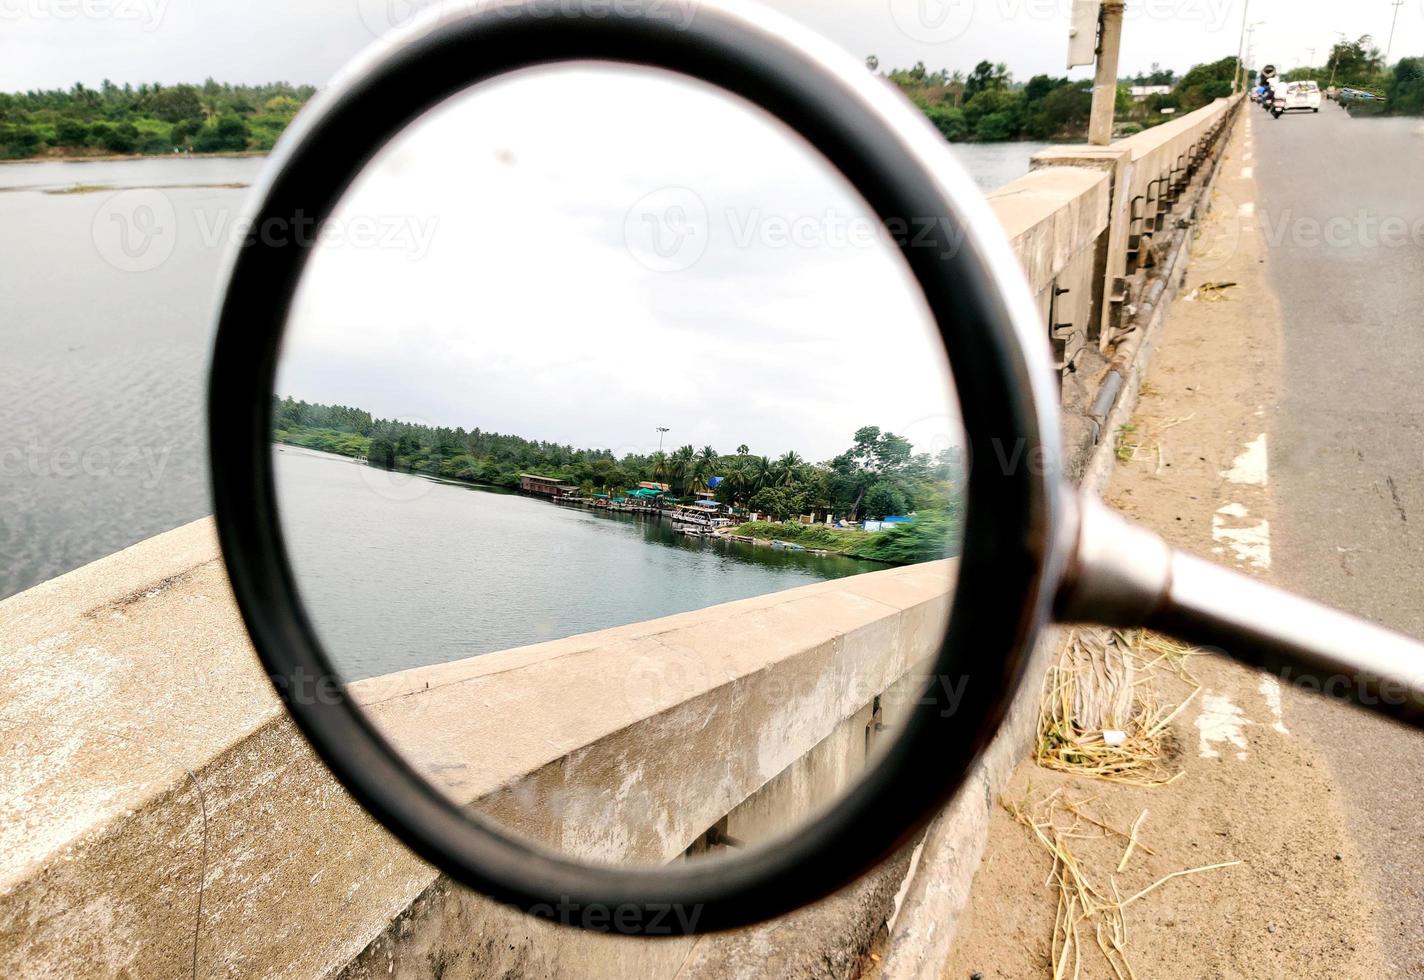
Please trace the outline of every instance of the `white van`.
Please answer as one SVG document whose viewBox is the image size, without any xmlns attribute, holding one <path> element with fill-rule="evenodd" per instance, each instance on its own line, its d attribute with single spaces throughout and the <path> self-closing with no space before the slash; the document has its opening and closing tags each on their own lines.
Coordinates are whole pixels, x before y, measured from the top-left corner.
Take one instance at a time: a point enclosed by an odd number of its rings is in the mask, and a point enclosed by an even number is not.
<svg viewBox="0 0 1424 980">
<path fill-rule="evenodd" d="M 1322 94 L 1317 81 L 1298 81 L 1296 82 L 1286 82 L 1283 86 L 1277 85 L 1277 96 L 1284 101 L 1284 111 L 1308 111 L 1319 112 L 1322 102 Z"/>
</svg>

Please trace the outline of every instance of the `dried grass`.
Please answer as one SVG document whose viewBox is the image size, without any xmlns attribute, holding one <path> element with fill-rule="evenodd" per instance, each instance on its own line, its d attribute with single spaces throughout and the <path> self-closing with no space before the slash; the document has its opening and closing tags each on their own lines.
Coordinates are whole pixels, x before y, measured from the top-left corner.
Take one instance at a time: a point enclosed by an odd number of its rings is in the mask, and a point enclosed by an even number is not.
<svg viewBox="0 0 1424 980">
<path fill-rule="evenodd" d="M 1115 874 L 1108 875 L 1106 885 L 1073 853 L 1073 840 L 1117 837 L 1126 843 L 1117 871 L 1122 872 L 1135 849 L 1152 853 L 1138 838 L 1146 813 L 1144 809 L 1127 833 L 1091 815 L 1086 809 L 1094 800 L 1070 801 L 1061 788 L 1040 801 L 1000 801 L 1009 814 L 1030 831 L 1054 861 L 1045 886 L 1056 886 L 1057 900 L 1050 951 L 1053 980 L 1078 979 L 1083 975 L 1084 933 L 1090 934 L 1116 980 L 1134 980 L 1135 976 L 1127 955 L 1129 935 L 1125 910 L 1174 879 L 1242 864 L 1240 860 L 1176 871 L 1158 878 L 1123 900 Z"/>
<path fill-rule="evenodd" d="M 1202 689 L 1187 669 L 1193 649 L 1147 631 L 1120 631 L 1094 629 L 1071 631 L 1056 665 L 1049 670 L 1045 683 L 1035 757 L 1039 766 L 1086 777 L 1140 786 L 1168 785 L 1182 775 L 1172 764 L 1173 751 L 1171 723 Z M 1184 699 L 1173 703 L 1162 701 L 1158 681 L 1170 675 L 1191 689 Z"/>
</svg>

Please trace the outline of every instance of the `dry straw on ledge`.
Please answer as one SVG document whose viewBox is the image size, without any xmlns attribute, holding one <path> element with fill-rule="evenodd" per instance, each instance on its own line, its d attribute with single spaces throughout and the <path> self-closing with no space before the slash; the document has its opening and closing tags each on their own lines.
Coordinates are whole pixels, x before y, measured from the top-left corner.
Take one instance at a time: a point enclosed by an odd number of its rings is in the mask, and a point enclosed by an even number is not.
<svg viewBox="0 0 1424 980">
<path fill-rule="evenodd" d="M 1171 724 L 1201 689 L 1186 667 L 1195 650 L 1147 631 L 1119 631 L 1095 629 L 1071 631 L 1057 663 L 1048 673 L 1041 708 L 1036 761 L 1042 767 L 1082 776 L 1141 786 L 1169 785 L 1182 774 L 1172 766 Z M 1185 698 L 1174 704 L 1164 703 L 1158 689 L 1158 680 L 1171 676 L 1192 688 Z"/>
</svg>

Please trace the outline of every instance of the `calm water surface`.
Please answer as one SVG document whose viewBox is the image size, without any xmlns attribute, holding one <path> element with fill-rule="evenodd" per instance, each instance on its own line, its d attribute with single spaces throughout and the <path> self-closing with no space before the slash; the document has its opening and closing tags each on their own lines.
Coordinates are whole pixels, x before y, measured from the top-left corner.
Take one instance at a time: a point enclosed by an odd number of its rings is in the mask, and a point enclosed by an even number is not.
<svg viewBox="0 0 1424 980">
<path fill-rule="evenodd" d="M 289 554 L 303 599 L 341 675 L 358 678 L 457 659 L 667 615 L 887 567 L 877 563 L 712 540 L 687 538 L 665 521 L 560 506 L 530 497 L 389 473 L 343 457 L 284 446 L 274 450 L 278 497 Z"/>
<path fill-rule="evenodd" d="M 136 161 L 48 162 L 0 165 L 0 342 L 5 370 L 0 371 L 0 599 L 210 512 L 206 483 L 203 390 L 211 323 L 222 260 L 247 190 L 219 185 L 252 183 L 265 163 L 260 158 L 156 158 Z M 1039 143 L 954 147 L 978 183 L 986 190 L 1023 175 Z M 687 556 L 662 544 L 660 554 Z M 123 223 L 142 218 L 142 228 Z"/>
</svg>

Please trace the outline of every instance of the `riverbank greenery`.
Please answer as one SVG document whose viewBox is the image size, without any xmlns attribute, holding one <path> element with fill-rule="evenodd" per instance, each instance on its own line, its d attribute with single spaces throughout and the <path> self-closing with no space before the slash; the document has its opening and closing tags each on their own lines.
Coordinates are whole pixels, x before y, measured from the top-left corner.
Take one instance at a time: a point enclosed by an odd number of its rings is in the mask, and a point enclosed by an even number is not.
<svg viewBox="0 0 1424 980">
<path fill-rule="evenodd" d="M 993 142 L 1017 140 L 1047 140 L 1079 138 L 1085 133 L 1091 110 L 1091 82 L 1037 75 L 1024 84 L 1015 83 L 1006 65 L 982 61 L 970 72 L 929 71 L 922 61 L 908 69 L 892 69 L 882 74 L 922 110 L 947 139 L 954 142 Z M 871 71 L 879 71 L 879 61 L 873 56 L 866 61 Z"/>
<path fill-rule="evenodd" d="M 783 523 L 760 521 L 745 523 L 735 528 L 732 534 L 767 541 L 781 541 L 797 544 L 808 549 L 819 550 L 842 554 L 850 554 L 872 537 L 872 533 L 859 530 L 829 528 L 822 524 L 807 525 L 796 523 Z"/>
<path fill-rule="evenodd" d="M 721 502 L 780 520 L 808 514 L 857 520 L 928 511 L 951 513 L 958 506 L 964 466 L 957 448 L 934 454 L 915 453 L 909 440 L 871 425 L 856 430 L 847 449 L 828 461 L 810 462 L 794 449 L 775 457 L 752 454 L 745 444 L 726 454 L 709 445 L 698 449 L 690 445 L 663 452 L 617 456 L 607 449 L 588 449 L 474 429 L 437 427 L 376 418 L 360 408 L 307 403 L 289 398 L 273 400 L 274 441 L 368 460 L 373 465 L 470 483 L 517 489 L 522 472 L 556 478 L 592 493 L 616 495 L 647 481 L 667 484 L 676 499 L 688 499 L 720 476 L 715 492 Z"/>
<path fill-rule="evenodd" d="M 77 83 L 68 90 L 40 90 L 18 93 L 0 93 L 0 158 L 69 157 L 172 154 L 176 151 L 207 153 L 261 152 L 270 150 L 291 119 L 316 91 L 313 86 L 280 82 L 261 85 L 229 85 L 209 79 L 200 85 L 116 85 L 106 80 L 97 90 Z"/>
<path fill-rule="evenodd" d="M 1404 57 L 1392 67 L 1385 64 L 1383 54 L 1369 34 L 1352 41 L 1342 41 L 1334 45 L 1324 65 L 1296 67 L 1282 74 L 1287 81 L 1315 80 L 1323 87 L 1349 88 L 1369 93 L 1384 101 L 1378 102 L 1357 102 L 1350 105 L 1351 114 L 1411 116 L 1424 116 L 1424 57 Z"/>
<path fill-rule="evenodd" d="M 876 532 L 830 528 L 820 525 L 759 522 L 744 524 L 734 530 L 734 534 L 765 540 L 777 540 L 797 544 L 808 549 L 822 550 L 852 557 L 898 564 L 912 564 L 941 559 L 958 554 L 962 535 L 959 520 L 959 510 L 932 510 L 919 513 L 913 521 Z"/>
</svg>

